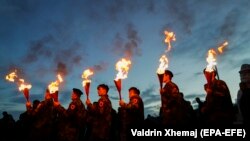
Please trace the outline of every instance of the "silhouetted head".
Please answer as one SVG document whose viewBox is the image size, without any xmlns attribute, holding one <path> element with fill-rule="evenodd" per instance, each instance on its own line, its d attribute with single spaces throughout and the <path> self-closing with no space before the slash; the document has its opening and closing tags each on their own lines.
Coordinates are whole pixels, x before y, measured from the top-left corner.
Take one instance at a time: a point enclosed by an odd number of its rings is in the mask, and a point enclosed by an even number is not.
<svg viewBox="0 0 250 141">
<path fill-rule="evenodd" d="M 39 105 L 40 101 L 38 100 L 34 100 L 33 103 L 33 107 L 34 109 Z"/>
<path fill-rule="evenodd" d="M 74 88 L 72 89 L 74 94 L 76 94 L 79 98 L 83 93 L 80 89 Z"/>
<path fill-rule="evenodd" d="M 3 116 L 7 116 L 8 115 L 7 111 L 3 111 L 2 114 Z"/>
<path fill-rule="evenodd" d="M 170 70 L 165 70 L 163 78 L 163 82 L 166 83 L 170 82 L 172 80 L 173 74 Z"/>
<path fill-rule="evenodd" d="M 134 87 L 130 87 L 129 90 L 129 94 L 132 90 L 134 94 L 140 95 L 140 90 L 138 88 Z"/>
<path fill-rule="evenodd" d="M 98 85 L 97 89 L 98 89 L 102 88 L 106 90 L 107 93 L 109 90 L 109 89 L 108 85 L 104 84 L 99 84 L 101 85 Z"/>
<path fill-rule="evenodd" d="M 172 78 L 173 77 L 173 73 L 169 70 L 165 70 L 164 74 L 167 75 L 171 76 L 169 77 Z"/>
</svg>

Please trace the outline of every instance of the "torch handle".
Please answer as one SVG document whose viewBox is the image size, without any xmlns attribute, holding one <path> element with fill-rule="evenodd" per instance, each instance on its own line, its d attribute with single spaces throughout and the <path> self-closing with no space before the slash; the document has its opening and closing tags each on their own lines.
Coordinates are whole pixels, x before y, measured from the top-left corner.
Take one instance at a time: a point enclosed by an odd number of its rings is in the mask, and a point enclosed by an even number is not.
<svg viewBox="0 0 250 141">
<path fill-rule="evenodd" d="M 119 92 L 119 99 L 122 100 L 121 96 L 121 92 Z"/>
<path fill-rule="evenodd" d="M 215 67 L 216 72 L 217 76 L 217 79 L 220 80 L 218 70 L 216 64 Z"/>
</svg>

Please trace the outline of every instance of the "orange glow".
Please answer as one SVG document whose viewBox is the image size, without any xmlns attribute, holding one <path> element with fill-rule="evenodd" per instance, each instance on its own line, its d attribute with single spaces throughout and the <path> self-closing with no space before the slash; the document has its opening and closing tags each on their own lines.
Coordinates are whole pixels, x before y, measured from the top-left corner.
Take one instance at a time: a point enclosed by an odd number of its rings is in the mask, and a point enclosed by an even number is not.
<svg viewBox="0 0 250 141">
<path fill-rule="evenodd" d="M 32 85 L 30 84 L 25 83 L 24 79 L 19 79 L 20 84 L 19 89 L 19 91 L 23 91 L 25 88 L 30 89 L 31 89 Z"/>
<path fill-rule="evenodd" d="M 63 83 L 63 80 L 60 74 L 57 75 L 57 80 L 53 82 L 50 83 L 48 87 L 48 88 L 50 92 L 50 93 L 54 93 L 59 90 L 59 85 L 62 81 Z"/>
<path fill-rule="evenodd" d="M 208 52 L 208 56 L 207 56 L 206 60 L 208 63 L 206 69 L 206 71 L 211 72 L 215 70 L 215 65 L 217 64 L 216 59 L 216 53 L 214 49 L 210 49 Z"/>
<path fill-rule="evenodd" d="M 228 42 L 226 40 L 222 45 L 218 47 L 218 50 L 220 54 L 222 54 L 225 48 L 228 44 Z"/>
<path fill-rule="evenodd" d="M 59 73 L 57 76 L 58 80 L 60 83 L 63 82 L 63 79 L 61 75 Z"/>
<path fill-rule="evenodd" d="M 82 82 L 83 87 L 87 84 L 85 83 L 90 83 L 91 81 L 89 78 L 90 76 L 94 74 L 94 72 L 92 70 L 88 69 L 86 70 L 82 73 L 82 77 L 84 80 Z"/>
<path fill-rule="evenodd" d="M 116 76 L 115 80 L 122 79 L 128 78 L 127 77 L 127 75 L 131 65 L 131 61 L 124 58 L 123 58 L 117 62 L 116 65 L 116 69 L 118 72 Z"/>
<path fill-rule="evenodd" d="M 167 59 L 166 55 L 162 55 L 160 59 L 159 60 L 160 64 L 157 70 L 158 75 L 159 74 L 163 74 L 168 67 L 168 57 Z"/>
<path fill-rule="evenodd" d="M 17 77 L 16 71 L 14 72 L 9 73 L 11 74 L 6 75 L 6 80 L 11 81 L 9 82 L 14 82 Z"/>
<path fill-rule="evenodd" d="M 165 39 L 165 43 L 169 44 L 168 45 L 168 47 L 166 51 L 167 52 L 171 50 L 171 41 L 175 41 L 176 40 L 175 35 L 173 32 L 164 31 L 165 35 L 166 35 Z"/>
</svg>

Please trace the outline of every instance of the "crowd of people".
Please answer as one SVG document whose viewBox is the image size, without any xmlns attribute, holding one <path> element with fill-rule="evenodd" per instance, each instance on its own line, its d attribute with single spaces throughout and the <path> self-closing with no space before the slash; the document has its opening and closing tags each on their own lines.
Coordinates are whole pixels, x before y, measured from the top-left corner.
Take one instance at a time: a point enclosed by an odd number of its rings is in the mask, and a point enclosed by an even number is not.
<svg viewBox="0 0 250 141">
<path fill-rule="evenodd" d="M 84 141 L 128 141 L 131 134 L 129 129 L 136 128 L 155 128 L 178 127 L 219 127 L 235 125 L 236 123 L 238 111 L 242 117 L 243 121 L 240 125 L 249 126 L 249 101 L 250 89 L 248 80 L 243 80 L 243 78 L 250 77 L 250 68 L 248 64 L 242 65 L 240 73 L 241 79 L 239 95 L 239 99 L 236 106 L 232 103 L 230 92 L 225 82 L 216 78 L 216 71 L 209 72 L 204 70 L 204 75 L 208 82 L 203 86 L 207 96 L 203 102 L 197 96 L 196 100 L 199 105 L 197 109 L 193 109 L 191 103 L 184 98 L 183 94 L 172 80 L 174 76 L 170 70 L 166 70 L 163 77 L 163 86 L 159 91 L 161 99 L 161 105 L 158 117 L 153 118 L 149 115 L 148 117 L 144 118 L 144 105 L 143 100 L 140 95 L 140 90 L 135 87 L 131 87 L 128 91 L 129 101 L 119 100 L 120 107 L 116 110 L 112 107 L 112 103 L 108 96 L 109 86 L 105 84 L 101 84 L 97 86 L 97 92 L 99 97 L 99 101 L 93 102 L 88 98 L 85 103 L 80 100 L 83 93 L 80 89 L 72 88 L 71 101 L 67 109 L 63 107 L 55 96 L 58 92 L 51 94 L 47 88 L 43 101 L 34 100 L 33 103 L 29 102 L 26 103 L 27 110 L 19 116 L 19 120 L 15 121 L 12 116 L 5 111 L 3 113 L 3 117 L 0 121 L 1 135 L 1 141 L 19 139 L 30 141 Z"/>
</svg>

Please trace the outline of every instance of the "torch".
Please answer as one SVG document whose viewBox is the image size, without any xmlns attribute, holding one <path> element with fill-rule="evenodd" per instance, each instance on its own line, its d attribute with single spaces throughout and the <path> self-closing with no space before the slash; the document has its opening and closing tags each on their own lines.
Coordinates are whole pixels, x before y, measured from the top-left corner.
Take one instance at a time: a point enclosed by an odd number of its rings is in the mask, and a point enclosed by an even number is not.
<svg viewBox="0 0 250 141">
<path fill-rule="evenodd" d="M 48 86 L 48 87 L 50 94 L 52 94 L 53 99 L 56 101 L 58 101 L 58 95 L 59 85 L 62 81 L 63 83 L 63 80 L 60 74 L 57 75 L 57 80 L 53 82 L 51 82 Z"/>
<path fill-rule="evenodd" d="M 226 47 L 227 47 L 228 43 L 226 40 L 222 45 L 217 48 L 218 51 L 221 55 Z M 220 79 L 219 76 L 218 70 L 216 65 L 215 64 L 215 69 L 217 76 L 218 81 Z"/>
<path fill-rule="evenodd" d="M 114 82 L 116 87 L 119 94 L 119 99 L 121 100 L 122 99 L 121 96 L 121 79 L 117 79 L 117 81 L 115 78 Z"/>
<path fill-rule="evenodd" d="M 29 101 L 29 89 L 31 89 L 32 85 L 28 84 L 27 85 L 24 81 L 24 79 L 18 79 L 18 74 L 17 76 L 16 69 L 15 71 L 10 73 L 11 74 L 6 75 L 6 80 L 10 81 L 11 82 L 16 82 L 17 85 L 19 85 L 19 91 L 22 91 L 25 97 L 26 101 Z"/>
<path fill-rule="evenodd" d="M 160 63 L 158 69 L 157 68 L 157 73 L 160 84 L 160 88 L 162 89 L 163 85 L 163 78 L 165 70 L 168 68 L 168 60 L 166 56 L 167 55 L 162 55 L 160 59 L 159 60 Z"/>
<path fill-rule="evenodd" d="M 27 102 L 29 102 L 29 89 L 31 89 L 32 85 L 28 84 L 27 85 L 24 81 L 24 79 L 19 79 L 20 83 L 21 83 L 19 87 L 19 91 L 22 91 L 24 95 Z"/>
<path fill-rule="evenodd" d="M 205 75 L 207 82 L 208 86 L 210 87 L 211 84 L 212 74 L 213 71 L 218 71 L 216 70 L 215 70 L 217 62 L 216 61 L 216 53 L 214 49 L 210 49 L 208 52 L 206 60 L 208 64 L 207 65 L 205 69 Z"/>
<path fill-rule="evenodd" d="M 85 93 L 87 97 L 88 100 L 89 98 L 89 91 L 91 80 L 90 80 L 87 78 L 95 73 L 89 69 L 88 69 L 84 71 L 82 75 L 82 77 L 84 80 L 83 79 L 82 84 L 85 90 Z"/>
<path fill-rule="evenodd" d="M 116 65 L 116 69 L 118 72 L 114 81 L 116 87 L 119 94 L 119 98 L 120 100 L 122 99 L 121 94 L 121 79 L 123 79 L 127 78 L 127 75 L 130 68 L 131 62 L 131 61 L 124 58 L 123 58 L 117 62 Z"/>
</svg>

